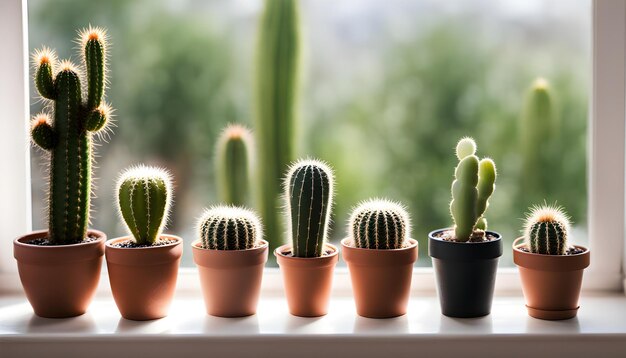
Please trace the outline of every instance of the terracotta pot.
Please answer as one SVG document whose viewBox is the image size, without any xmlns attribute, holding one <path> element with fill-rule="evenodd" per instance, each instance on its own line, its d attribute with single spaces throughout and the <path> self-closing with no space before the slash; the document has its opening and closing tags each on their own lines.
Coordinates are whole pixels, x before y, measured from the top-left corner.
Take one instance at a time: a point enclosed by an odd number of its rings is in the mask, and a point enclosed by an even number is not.
<svg viewBox="0 0 626 358">
<path fill-rule="evenodd" d="M 116 248 L 111 245 L 130 239 L 128 236 L 114 239 L 107 241 L 105 251 L 111 289 L 116 304 L 122 316 L 127 319 L 136 320 L 149 320 L 161 318 L 167 315 L 175 290 L 177 279 L 179 263 L 182 255 L 182 239 L 176 236 L 164 234 L 160 237 L 177 241 L 167 245 L 139 248 Z"/>
<path fill-rule="evenodd" d="M 14 240 L 14 256 L 17 261 L 19 275 L 26 295 L 37 316 L 49 318 L 61 318 L 77 316 L 85 313 L 87 308 L 91 302 L 99 282 L 106 236 L 103 232 L 95 230 L 88 230 L 88 236 L 97 237 L 97 241 L 68 245 L 43 246 L 27 244 L 30 240 L 47 237 L 48 231 L 43 230 L 33 232 Z"/>
<path fill-rule="evenodd" d="M 519 268 L 523 291 L 529 315 L 536 318 L 548 320 L 559 320 L 572 318 L 576 316 L 579 307 L 578 303 L 582 284 L 583 270 L 590 265 L 590 253 L 587 248 L 580 246 L 574 246 L 585 252 L 574 255 L 547 255 L 524 252 L 520 248 L 524 247 L 523 238 L 519 238 L 513 242 L 513 254 L 514 262 Z"/>
<path fill-rule="evenodd" d="M 406 313 L 410 292 L 412 278 L 413 266 L 418 256 L 418 244 L 416 240 L 409 239 L 410 245 L 404 248 L 392 250 L 365 249 L 352 246 L 350 237 L 341 241 L 342 249 L 342 255 L 348 266 L 358 315 L 370 318 L 387 318 L 400 316 Z"/>
<path fill-rule="evenodd" d="M 212 250 L 201 248 L 201 240 L 196 240 L 192 245 L 194 262 L 198 265 L 202 290 L 207 313 L 214 316 L 227 317 L 240 317 L 254 315 L 256 311 L 260 292 L 264 266 L 268 258 L 268 243 L 262 239 L 259 246 L 251 249 L 241 250 Z"/>
<path fill-rule="evenodd" d="M 332 285 L 334 268 L 338 261 L 338 250 L 333 244 L 326 244 L 327 251 L 333 251 L 329 254 L 321 257 L 311 258 L 304 258 L 288 256 L 284 253 L 291 251 L 291 245 L 284 245 L 277 248 L 274 252 L 283 277 L 285 291 L 290 313 L 295 316 L 308 317 L 315 317 L 322 316 L 327 314 Z"/>
<path fill-rule="evenodd" d="M 492 304 L 498 261 L 503 252 L 501 235 L 492 231 L 486 231 L 496 239 L 484 242 L 463 242 L 447 241 L 439 238 L 437 234 L 450 229 L 442 229 L 429 232 L 429 254 L 432 258 L 436 278 L 442 313 L 447 316 L 461 318 L 468 318 L 484 316 L 490 314 Z"/>
</svg>

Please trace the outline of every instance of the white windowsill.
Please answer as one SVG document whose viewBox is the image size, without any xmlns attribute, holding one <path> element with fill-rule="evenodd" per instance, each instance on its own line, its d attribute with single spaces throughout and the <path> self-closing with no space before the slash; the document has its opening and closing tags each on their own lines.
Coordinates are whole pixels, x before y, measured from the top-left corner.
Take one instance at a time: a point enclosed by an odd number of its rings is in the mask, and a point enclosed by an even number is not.
<svg viewBox="0 0 626 358">
<path fill-rule="evenodd" d="M 329 315 L 318 318 L 299 318 L 288 314 L 285 299 L 281 296 L 262 296 L 257 315 L 244 318 L 229 319 L 207 316 L 200 296 L 187 294 L 177 294 L 168 318 L 144 322 L 127 321 L 121 318 L 111 298 L 99 296 L 84 316 L 68 319 L 44 319 L 35 316 L 24 297 L 16 295 L 0 297 L 0 352 L 2 357 L 41 356 L 52 357 L 73 355 L 95 357 L 130 356 L 161 357 L 207 356 L 224 357 L 239 357 L 247 355 L 258 357 L 340 357 L 421 356 L 434 357 L 461 354 L 465 357 L 476 356 L 492 356 L 497 352 L 506 353 L 506 357 L 555 354 L 563 356 L 623 357 L 626 351 L 626 298 L 623 294 L 587 293 L 582 297 L 578 318 L 565 321 L 540 321 L 527 316 L 522 296 L 499 296 L 495 298 L 491 316 L 474 319 L 453 319 L 441 315 L 437 297 L 432 295 L 413 296 L 406 316 L 390 319 L 377 320 L 357 317 L 352 297 L 339 295 L 332 298 Z"/>
</svg>

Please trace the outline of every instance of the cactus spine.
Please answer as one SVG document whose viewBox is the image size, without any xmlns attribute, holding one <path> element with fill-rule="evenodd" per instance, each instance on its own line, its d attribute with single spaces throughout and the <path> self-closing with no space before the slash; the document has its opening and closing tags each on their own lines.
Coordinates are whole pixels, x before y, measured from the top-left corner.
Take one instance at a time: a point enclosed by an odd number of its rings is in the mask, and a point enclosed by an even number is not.
<svg viewBox="0 0 626 358">
<path fill-rule="evenodd" d="M 53 103 L 54 113 L 54 120 L 46 113 L 39 114 L 31 121 L 31 135 L 33 142 L 50 154 L 48 214 L 49 228 L 48 239 L 55 244 L 69 244 L 79 242 L 85 238 L 89 221 L 93 151 L 92 142 L 93 133 L 104 130 L 110 116 L 111 108 L 103 101 L 106 78 L 106 33 L 103 29 L 90 27 L 80 32 L 79 40 L 82 48 L 84 71 L 80 70 L 67 59 L 58 63 L 54 52 L 46 48 L 36 51 L 34 55 L 35 73 L 34 81 L 39 94 L 47 101 Z M 83 102 L 81 87 L 81 72 L 86 73 L 87 89 L 87 99 Z"/>
<path fill-rule="evenodd" d="M 533 207 L 527 217 L 525 224 L 524 235 L 527 247 L 532 253 L 551 255 L 565 255 L 568 248 L 568 235 L 570 224 L 569 218 L 562 207 L 557 207 L 545 205 Z"/>
<path fill-rule="evenodd" d="M 172 201 L 171 176 L 166 170 L 154 167 L 141 166 L 128 168 L 121 175 L 117 184 L 118 199 L 117 204 L 120 215 L 124 220 L 129 231 L 134 238 L 137 245 L 152 245 L 160 236 L 168 217 Z"/>
<path fill-rule="evenodd" d="M 481 160 L 475 155 L 476 149 L 476 144 L 473 139 L 467 137 L 460 140 L 456 148 L 456 153 L 459 163 L 455 170 L 455 179 L 452 185 L 452 200 L 450 204 L 450 210 L 455 223 L 455 240 L 463 242 L 470 240 L 475 230 L 479 229 L 483 231 L 487 229 L 487 221 L 483 216 L 489 205 L 488 200 L 495 189 L 496 172 L 495 163 L 490 159 L 486 158 Z"/>
<path fill-rule="evenodd" d="M 532 173 L 532 175 L 520 175 L 520 190 L 522 202 L 531 203 L 554 192 L 554 182 L 552 170 L 555 158 L 555 147 L 558 147 L 558 117 L 554 115 L 550 86 L 544 78 L 537 78 L 526 95 L 525 105 L 522 116 L 522 124 L 520 129 L 522 160 L 522 173 Z"/>
<path fill-rule="evenodd" d="M 324 163 L 317 160 L 300 160 L 291 166 L 284 182 L 289 226 L 288 233 L 292 240 L 292 252 L 294 257 L 319 257 L 323 255 L 324 245 L 327 236 L 332 206 L 334 180 L 333 173 L 330 167 Z"/>
<path fill-rule="evenodd" d="M 255 103 L 255 132 L 258 137 L 259 161 L 258 180 L 259 210 L 265 224 L 267 237 L 271 245 L 278 245 L 284 232 L 280 216 L 276 213 L 281 191 L 281 178 L 290 163 L 295 159 L 294 151 L 296 119 L 297 86 L 298 82 L 300 41 L 299 28 L 299 14 L 297 0 L 266 0 L 263 13 L 259 24 L 256 54 Z"/>
<path fill-rule="evenodd" d="M 198 222 L 198 226 L 197 230 L 204 249 L 225 250 L 241 250 L 254 248 L 262 236 L 262 228 L 261 221 L 255 213 L 242 207 L 230 206 L 217 206 L 206 210 Z"/>
<path fill-rule="evenodd" d="M 218 191 L 221 201 L 225 203 L 237 206 L 242 206 L 248 203 L 249 199 L 250 186 L 249 179 L 249 172 L 252 143 L 252 135 L 248 129 L 240 125 L 229 125 L 224 130 L 218 141 L 217 150 L 216 171 L 217 175 Z"/>
<path fill-rule="evenodd" d="M 353 211 L 349 220 L 349 235 L 352 239 L 355 247 L 369 249 L 398 249 L 406 246 L 407 241 L 410 236 L 410 229 L 409 216 L 405 208 L 399 204 L 388 200 L 372 199 L 359 204 Z"/>
</svg>

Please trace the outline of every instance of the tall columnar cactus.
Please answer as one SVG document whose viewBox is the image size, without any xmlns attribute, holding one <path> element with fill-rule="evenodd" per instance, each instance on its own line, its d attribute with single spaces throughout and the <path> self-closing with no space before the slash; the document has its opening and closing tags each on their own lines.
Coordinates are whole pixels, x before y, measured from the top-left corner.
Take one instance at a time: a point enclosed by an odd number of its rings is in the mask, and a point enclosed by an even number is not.
<svg viewBox="0 0 626 358">
<path fill-rule="evenodd" d="M 296 129 L 296 106 L 298 94 L 298 83 L 300 42 L 299 25 L 299 13 L 297 0 L 265 0 L 264 10 L 259 23 L 256 54 L 255 103 L 255 132 L 257 136 L 259 153 L 258 174 L 258 197 L 259 210 L 266 227 L 266 236 L 272 245 L 278 245 L 284 232 L 281 219 L 277 212 L 281 189 L 281 178 L 290 163 L 295 159 L 294 148 Z"/>
<path fill-rule="evenodd" d="M 84 70 L 79 70 L 70 60 L 64 60 L 58 63 L 55 53 L 45 47 L 34 54 L 35 68 L 35 85 L 43 99 L 51 103 L 54 110 L 53 115 L 42 113 L 35 116 L 31 124 L 31 135 L 33 142 L 50 153 L 48 214 L 49 228 L 48 239 L 57 244 L 69 244 L 81 241 L 85 238 L 89 221 L 93 152 L 92 137 L 95 132 L 102 132 L 108 122 L 112 109 L 103 101 L 106 79 L 106 60 L 107 44 L 105 30 L 90 27 L 80 32 L 79 41 L 81 45 Z M 85 93 L 87 98 L 83 99 L 81 80 L 86 80 L 87 84 Z M 81 78 L 82 73 L 86 73 L 86 78 Z"/>
<path fill-rule="evenodd" d="M 467 242 L 477 229 L 487 230 L 487 222 L 483 216 L 489 205 L 488 200 L 495 189 L 496 172 L 495 163 L 489 158 L 479 160 L 475 154 L 476 150 L 476 144 L 473 139 L 467 137 L 460 140 L 456 148 L 456 155 L 460 162 L 455 171 L 455 179 L 452 185 L 452 200 L 450 204 L 450 210 L 455 223 L 455 241 Z"/>
<path fill-rule="evenodd" d="M 129 231 L 134 238 L 137 245 L 153 245 L 159 238 L 168 218 L 172 200 L 172 187 L 170 174 L 164 169 L 153 167 L 142 166 L 130 167 L 121 174 L 117 184 L 118 206 L 119 213 L 124 220 Z"/>
<path fill-rule="evenodd" d="M 241 250 L 254 248 L 262 236 L 262 228 L 261 221 L 255 213 L 242 207 L 230 206 L 217 206 L 206 210 L 198 222 L 198 235 L 202 243 L 202 247 L 206 249 L 223 250 Z"/>
<path fill-rule="evenodd" d="M 288 221 L 288 232 L 292 242 L 292 252 L 294 257 L 319 257 L 323 255 L 332 209 L 334 180 L 333 173 L 330 167 L 324 163 L 317 160 L 300 160 L 291 166 L 284 182 Z"/>
<path fill-rule="evenodd" d="M 520 192 L 523 202 L 530 203 L 545 197 L 553 192 L 553 177 L 552 168 L 554 164 L 555 148 L 558 148 L 558 119 L 553 110 L 551 89 L 547 81 L 542 78 L 536 78 L 526 95 L 525 104 L 521 118 L 520 136 L 521 141 L 522 167 L 520 172 L 533 175 L 520 175 Z"/>
<path fill-rule="evenodd" d="M 527 246 L 532 253 L 551 255 L 565 255 L 568 248 L 568 235 L 570 224 L 569 218 L 562 207 L 557 207 L 545 205 L 541 206 L 536 206 L 532 208 L 526 219 L 524 231 L 524 235 Z"/>
<path fill-rule="evenodd" d="M 221 201 L 225 203 L 237 206 L 241 206 L 245 205 L 249 202 L 250 184 L 249 170 L 252 152 L 252 135 L 248 129 L 240 125 L 228 125 L 224 130 L 217 143 L 217 150 L 216 171 L 217 175 L 218 191 Z"/>
<path fill-rule="evenodd" d="M 353 211 L 349 220 L 349 237 L 352 238 L 354 246 L 358 248 L 375 249 L 398 249 L 406 246 L 410 233 L 410 229 L 409 216 L 405 208 L 400 204 L 387 200 L 372 199 L 359 204 L 357 208 Z"/>
</svg>

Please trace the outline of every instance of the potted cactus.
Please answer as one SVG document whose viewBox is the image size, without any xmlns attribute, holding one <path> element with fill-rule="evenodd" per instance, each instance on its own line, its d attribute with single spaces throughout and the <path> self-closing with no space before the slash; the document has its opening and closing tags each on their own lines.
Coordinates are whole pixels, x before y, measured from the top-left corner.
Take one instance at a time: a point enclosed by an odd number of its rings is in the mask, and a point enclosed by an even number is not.
<svg viewBox="0 0 626 358">
<path fill-rule="evenodd" d="M 569 233 L 570 223 L 568 217 L 561 207 L 543 205 L 532 208 L 526 219 L 523 237 L 518 238 L 513 244 L 513 254 L 514 262 L 519 268 L 526 305 L 529 315 L 536 318 L 550 320 L 570 319 L 576 316 L 579 307 L 578 303 L 582 284 L 583 270 L 590 265 L 590 252 L 586 247 L 569 244 Z"/>
<path fill-rule="evenodd" d="M 112 109 L 104 102 L 107 46 L 106 33 L 103 29 L 90 27 L 81 31 L 78 40 L 81 46 L 84 69 L 80 69 L 68 60 L 58 62 L 54 52 L 46 48 L 36 51 L 33 57 L 35 62 L 35 85 L 41 97 L 53 110 L 53 115 L 43 113 L 36 115 L 32 121 L 31 134 L 32 141 L 49 155 L 48 230 L 36 231 L 14 240 L 14 252 L 21 281 L 28 299 L 38 316 L 54 318 L 77 316 L 84 313 L 92 299 L 98 284 L 106 236 L 102 231 L 88 229 L 90 208 L 94 134 L 104 132 Z M 81 81 L 86 81 L 85 92 L 81 88 Z"/>
<path fill-rule="evenodd" d="M 268 257 L 268 242 L 262 239 L 262 228 L 260 220 L 254 212 L 240 207 L 230 206 L 218 206 L 207 210 L 199 220 L 197 229 L 199 238 L 192 243 L 194 262 L 198 265 L 202 290 L 207 313 L 211 315 L 225 317 L 241 317 L 255 314 L 260 293 L 263 269 Z"/>
<path fill-rule="evenodd" d="M 348 264 L 357 311 L 360 316 L 371 318 L 385 318 L 405 315 L 409 298 L 412 276 L 413 265 L 418 255 L 418 242 L 410 237 L 410 229 L 409 216 L 404 207 L 397 203 L 386 200 L 370 200 L 362 203 L 352 212 L 348 225 L 349 236 L 341 241 L 343 258 Z"/>
<path fill-rule="evenodd" d="M 310 317 L 322 316 L 326 314 L 330 297 L 334 267 L 338 261 L 338 251 L 336 247 L 326 242 L 333 197 L 333 173 L 329 166 L 319 160 L 300 160 L 291 166 L 284 182 L 288 231 L 292 243 L 278 247 L 274 252 L 282 274 L 290 313 L 297 316 Z"/>
<path fill-rule="evenodd" d="M 182 238 L 172 235 L 161 234 L 169 213 L 172 200 L 171 178 L 168 172 L 160 168 L 141 166 L 136 166 L 123 171 L 117 183 L 117 208 L 131 236 L 116 238 L 106 242 L 105 252 L 112 293 L 118 309 L 124 318 L 134 320 L 151 320 L 166 316 L 173 297 L 177 279 L 178 267 L 182 253 Z"/>
<path fill-rule="evenodd" d="M 453 228 L 434 230 L 429 235 L 429 254 L 432 258 L 434 266 L 442 312 L 445 316 L 458 317 L 479 317 L 490 313 L 493 296 L 498 259 L 502 254 L 501 234 L 487 230 L 487 221 L 484 215 L 489 205 L 488 200 L 495 190 L 496 170 L 494 162 L 487 158 L 480 160 L 475 154 L 477 145 L 472 138 L 462 138 L 456 146 L 456 155 L 460 161 L 455 170 L 455 179 L 452 184 L 452 200 L 450 204 L 450 210 L 455 224 Z"/>
</svg>

